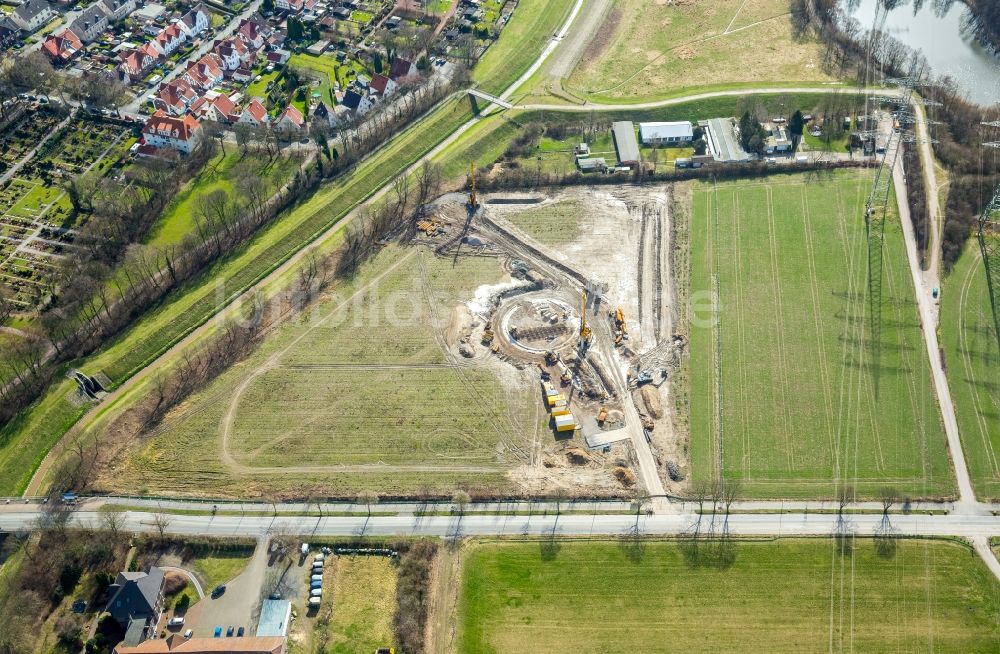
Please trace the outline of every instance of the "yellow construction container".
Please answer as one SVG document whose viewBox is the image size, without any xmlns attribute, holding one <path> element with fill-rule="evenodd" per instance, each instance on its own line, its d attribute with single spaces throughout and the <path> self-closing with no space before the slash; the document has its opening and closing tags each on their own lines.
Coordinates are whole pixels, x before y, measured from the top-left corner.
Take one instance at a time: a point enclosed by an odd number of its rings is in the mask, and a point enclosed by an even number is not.
<svg viewBox="0 0 1000 654">
<path fill-rule="evenodd" d="M 555 406 L 556 402 L 560 400 L 565 401 L 565 397 L 561 394 L 557 394 L 555 395 L 551 395 L 547 397 L 548 405 L 549 407 Z"/>
<path fill-rule="evenodd" d="M 564 405 L 560 406 L 553 407 L 551 414 L 553 416 L 561 416 L 572 415 L 569 409 Z"/>
<path fill-rule="evenodd" d="M 561 432 L 574 431 L 577 427 L 574 416 L 571 414 L 556 416 L 554 417 L 555 427 L 557 432 Z"/>
</svg>

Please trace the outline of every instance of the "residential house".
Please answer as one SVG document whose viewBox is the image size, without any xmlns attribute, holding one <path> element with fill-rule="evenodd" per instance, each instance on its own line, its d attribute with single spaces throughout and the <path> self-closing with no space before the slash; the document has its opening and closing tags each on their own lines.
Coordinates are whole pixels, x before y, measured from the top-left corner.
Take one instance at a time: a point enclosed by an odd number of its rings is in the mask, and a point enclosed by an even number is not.
<svg viewBox="0 0 1000 654">
<path fill-rule="evenodd" d="M 768 136 L 765 142 L 765 152 L 768 154 L 784 154 L 791 153 L 793 144 L 787 128 L 785 124 L 781 123 L 768 122 L 763 126 L 767 130 Z"/>
<path fill-rule="evenodd" d="M 105 609 L 111 616 L 125 631 L 125 645 L 136 646 L 150 636 L 155 636 L 155 630 L 163 610 L 164 572 L 161 568 L 151 567 L 148 572 L 119 572 L 114 584 L 108 587 L 110 598 Z M 150 128 L 148 123 L 143 133 Z"/>
<path fill-rule="evenodd" d="M 645 145 L 666 146 L 672 146 L 690 143 L 693 139 L 693 125 L 687 121 L 679 121 L 675 122 L 652 122 L 640 123 L 639 128 L 640 142 Z"/>
<path fill-rule="evenodd" d="M 238 68 L 231 73 L 231 77 L 235 82 L 245 83 L 251 81 L 254 75 L 252 69 L 245 65 Z"/>
<path fill-rule="evenodd" d="M 220 94 L 209 103 L 204 115 L 210 120 L 222 123 L 234 123 L 238 121 L 240 117 L 240 113 L 237 106 L 227 94 Z"/>
<path fill-rule="evenodd" d="M 172 149 L 187 155 L 196 148 L 202 138 L 203 132 L 200 124 L 197 119 L 189 115 L 181 117 L 172 117 L 162 110 L 157 110 L 147 122 L 142 131 L 145 144 L 157 149 L 166 148 Z"/>
<path fill-rule="evenodd" d="M 341 6 L 333 9 L 331 13 L 336 19 L 343 20 L 349 20 L 351 16 L 351 10 L 345 7 Z"/>
<path fill-rule="evenodd" d="M 275 123 L 278 128 L 294 130 L 301 130 L 305 125 L 305 121 L 301 112 L 293 105 L 289 105 L 280 116 Z"/>
<path fill-rule="evenodd" d="M 297 13 L 303 10 L 304 0 L 275 0 L 274 4 L 277 9 L 291 13 Z"/>
<path fill-rule="evenodd" d="M 283 49 L 276 49 L 267 53 L 267 60 L 269 64 L 272 64 L 276 67 L 284 65 L 290 59 L 290 52 Z"/>
<path fill-rule="evenodd" d="M 248 67 L 252 62 L 254 58 L 254 53 L 241 38 L 231 37 L 222 41 L 216 41 L 213 47 L 213 53 L 217 55 L 223 63 L 223 67 L 225 71 L 233 71 L 241 67 Z"/>
<path fill-rule="evenodd" d="M 120 62 L 117 68 L 118 75 L 121 80 L 127 83 L 134 83 L 142 80 L 152 67 L 156 64 L 157 58 L 155 50 L 147 44 L 140 48 L 121 53 L 120 58 Z"/>
<path fill-rule="evenodd" d="M 270 27 L 263 20 L 256 17 L 245 19 L 240 23 L 236 33 L 248 46 L 254 50 L 258 50 L 264 46 L 266 38 L 271 32 Z"/>
<path fill-rule="evenodd" d="M 250 124 L 256 127 L 262 126 L 268 123 L 269 117 L 266 109 L 259 99 L 253 98 L 244 109 L 240 116 L 239 121 Z"/>
<path fill-rule="evenodd" d="M 197 89 L 205 92 L 224 80 L 224 71 L 221 59 L 213 53 L 209 53 L 192 66 L 184 73 L 184 77 Z"/>
<path fill-rule="evenodd" d="M 183 115 L 198 96 L 195 90 L 185 78 L 181 77 L 170 83 L 161 85 L 153 102 L 155 108 L 166 111 L 170 114 L 177 116 Z"/>
<path fill-rule="evenodd" d="M 331 127 L 337 127 L 350 118 L 351 113 L 349 109 L 342 105 L 336 105 L 331 108 L 321 101 L 312 111 L 312 118 L 314 121 L 321 120 Z"/>
<path fill-rule="evenodd" d="M 286 654 L 286 637 L 240 637 L 220 638 L 198 637 L 186 639 L 179 634 L 172 634 L 166 638 L 150 640 L 132 647 L 121 644 L 115 647 L 113 654 Z"/>
<path fill-rule="evenodd" d="M 117 22 L 123 20 L 136 10 L 138 4 L 138 0 L 101 0 L 100 4 L 105 10 L 110 22 Z"/>
<path fill-rule="evenodd" d="M 378 99 L 383 99 L 392 95 L 398 87 L 394 81 L 383 75 L 375 74 L 369 84 L 369 89 L 372 94 L 377 95 Z"/>
<path fill-rule="evenodd" d="M 187 39 L 187 33 L 176 24 L 173 24 L 160 31 L 154 39 L 150 42 L 157 51 L 164 57 L 168 57 L 176 51 Z"/>
<path fill-rule="evenodd" d="M 90 43 L 107 30 L 109 25 L 109 16 L 102 4 L 97 3 L 87 7 L 72 24 L 70 28 L 80 39 L 84 43 Z"/>
<path fill-rule="evenodd" d="M 182 16 L 176 23 L 180 28 L 184 30 L 188 37 L 192 39 L 198 36 L 210 27 L 210 18 L 208 13 L 202 5 L 198 5 Z"/>
<path fill-rule="evenodd" d="M 393 62 L 390 69 L 389 78 L 398 84 L 401 84 L 407 81 L 411 81 L 419 75 L 417 67 L 411 61 L 397 57 Z"/>
<path fill-rule="evenodd" d="M 47 24 L 57 13 L 46 0 L 27 0 L 22 4 L 15 8 L 10 17 L 14 24 L 25 33 L 31 34 Z"/>
<path fill-rule="evenodd" d="M 79 37 L 71 29 L 64 29 L 60 33 L 48 36 L 43 43 L 41 47 L 44 54 L 54 63 L 66 63 L 76 56 L 83 49 L 83 45 Z"/>
<path fill-rule="evenodd" d="M 367 95 L 363 95 L 352 89 L 344 94 L 341 105 L 345 107 L 359 116 L 364 115 L 373 108 L 373 104 Z"/>
</svg>

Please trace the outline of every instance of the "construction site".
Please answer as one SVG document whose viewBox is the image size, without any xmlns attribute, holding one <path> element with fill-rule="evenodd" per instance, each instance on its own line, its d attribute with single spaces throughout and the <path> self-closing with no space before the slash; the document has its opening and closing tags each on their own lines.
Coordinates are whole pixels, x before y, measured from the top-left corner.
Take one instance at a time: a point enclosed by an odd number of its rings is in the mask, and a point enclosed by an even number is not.
<svg viewBox="0 0 1000 654">
<path fill-rule="evenodd" d="M 676 332 L 670 257 L 670 187 L 573 188 L 551 195 L 520 193 L 477 195 L 473 185 L 472 193 L 445 195 L 427 208 L 428 219 L 420 221 L 417 241 L 432 246 L 436 255 L 443 258 L 492 257 L 499 259 L 510 281 L 482 286 L 463 304 L 456 353 L 465 358 L 491 357 L 526 373 L 536 386 L 537 400 L 546 413 L 552 441 L 542 444 L 542 468 L 601 464 L 626 488 L 644 487 L 648 492 L 663 492 L 664 484 L 680 484 L 687 474 L 681 445 L 674 436 L 668 408 L 668 379 L 680 364 L 687 340 Z M 585 487 L 572 490 L 585 495 Z"/>
</svg>

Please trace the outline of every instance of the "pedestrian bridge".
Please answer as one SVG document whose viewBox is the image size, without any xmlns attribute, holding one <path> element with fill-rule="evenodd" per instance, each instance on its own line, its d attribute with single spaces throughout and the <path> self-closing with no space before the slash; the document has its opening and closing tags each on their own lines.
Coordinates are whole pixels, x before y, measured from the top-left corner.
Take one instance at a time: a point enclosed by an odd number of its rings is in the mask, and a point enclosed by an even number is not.
<svg viewBox="0 0 1000 654">
<path fill-rule="evenodd" d="M 514 108 L 512 104 L 500 98 L 475 89 L 470 89 L 468 92 L 469 94 L 480 98 L 502 107 L 505 109 L 509 109 Z"/>
</svg>

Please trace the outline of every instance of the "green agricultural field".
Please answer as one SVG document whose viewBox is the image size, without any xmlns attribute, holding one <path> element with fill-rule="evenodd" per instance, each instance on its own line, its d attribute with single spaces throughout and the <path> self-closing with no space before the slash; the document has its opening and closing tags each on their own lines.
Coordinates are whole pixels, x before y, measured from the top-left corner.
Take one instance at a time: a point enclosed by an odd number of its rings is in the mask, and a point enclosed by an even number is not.
<svg viewBox="0 0 1000 654">
<path fill-rule="evenodd" d="M 213 192 L 220 191 L 233 195 L 236 181 L 245 175 L 254 175 L 260 177 L 269 189 L 275 189 L 289 181 L 301 161 L 297 158 L 285 157 L 269 160 L 264 153 L 242 155 L 238 149 L 230 145 L 225 154 L 221 152 L 204 166 L 201 172 L 178 193 L 153 227 L 148 241 L 151 245 L 162 246 L 177 244 L 187 235 L 193 232 L 198 210 L 205 198 Z"/>
<path fill-rule="evenodd" d="M 383 557 L 367 556 L 347 557 L 340 556 L 327 559 L 324 600 L 329 606 L 322 606 L 319 613 L 330 612 L 328 623 L 317 619 L 312 651 L 333 654 L 352 654 L 358 652 L 372 652 L 381 647 L 390 647 L 394 643 L 393 618 L 396 608 L 397 573 L 393 560 Z"/>
<path fill-rule="evenodd" d="M 690 418 L 693 479 L 706 479 L 719 474 L 742 483 L 743 492 L 753 497 L 832 497 L 842 483 L 854 484 L 861 495 L 872 496 L 884 485 L 912 497 L 951 495 L 955 487 L 919 324 L 900 226 L 892 219 L 886 226 L 881 358 L 874 373 L 867 305 L 867 240 L 862 216 L 864 200 L 872 182 L 868 172 L 848 171 L 819 178 L 802 175 L 773 177 L 760 181 L 695 186 L 691 233 Z M 718 320 L 710 307 L 717 288 L 719 296 Z"/>
<path fill-rule="evenodd" d="M 499 93 L 519 78 L 535 60 L 540 52 L 565 21 L 573 5 L 573 0 L 521 0 L 508 24 L 504 27 L 500 38 L 491 45 L 475 67 L 473 74 L 481 89 L 488 93 Z"/>
<path fill-rule="evenodd" d="M 697 564 L 689 545 L 650 541 L 637 550 L 613 542 L 493 543 L 472 546 L 465 556 L 458 610 L 457 651 L 464 653 L 571 652 L 619 653 L 668 650 L 694 654 L 753 650 L 762 652 L 891 651 L 994 652 L 1000 647 L 1000 584 L 966 546 L 942 541 L 903 540 L 889 559 L 876 554 L 871 540 L 858 540 L 847 554 L 841 554 L 833 541 L 817 539 L 734 543 L 731 566 Z"/>
<path fill-rule="evenodd" d="M 754 86 L 794 86 L 803 82 L 824 82 L 832 80 L 822 69 L 823 49 L 814 39 L 795 38 L 787 0 L 714 0 L 710 2 L 656 3 L 641 0 L 618 0 L 563 87 L 573 95 L 598 102 L 624 103 L 680 96 L 694 91 Z"/>
<path fill-rule="evenodd" d="M 472 297 L 477 286 L 499 281 L 504 272 L 494 258 L 436 258 L 429 250 L 392 248 L 373 260 L 353 283 L 340 285 L 301 319 L 278 329 L 251 358 L 226 372 L 177 410 L 154 433 L 142 438 L 100 484 L 108 489 L 138 488 L 148 493 L 186 493 L 191 488 L 215 495 L 271 491 L 279 493 L 313 484 L 334 495 L 371 487 L 387 493 L 412 492 L 423 486 L 450 490 L 457 483 L 504 486 L 504 471 L 523 461 L 537 427 L 530 389 L 504 387 L 493 371 L 462 361 L 457 366 L 446 361 L 440 340 L 452 321 L 453 306 Z"/>
<path fill-rule="evenodd" d="M 951 393 L 956 410 L 966 462 L 978 496 L 985 498 L 1000 498 L 1000 363 L 986 282 L 985 271 L 977 242 L 973 238 L 945 282 L 942 295 L 941 345 L 945 354 Z"/>
</svg>

